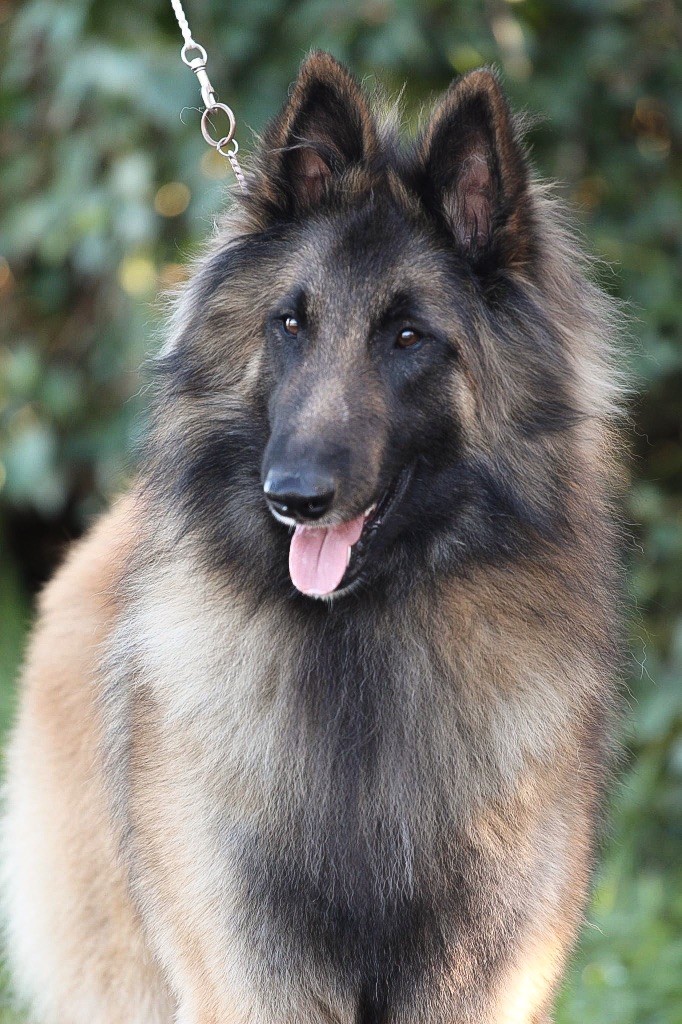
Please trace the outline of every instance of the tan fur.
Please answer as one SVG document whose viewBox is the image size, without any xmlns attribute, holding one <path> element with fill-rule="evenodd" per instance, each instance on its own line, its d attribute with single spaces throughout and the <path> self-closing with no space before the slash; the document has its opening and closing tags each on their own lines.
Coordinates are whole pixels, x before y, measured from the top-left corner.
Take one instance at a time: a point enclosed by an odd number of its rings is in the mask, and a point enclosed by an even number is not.
<svg viewBox="0 0 682 1024">
<path fill-rule="evenodd" d="M 98 657 L 116 615 L 118 581 L 125 566 L 132 540 L 131 498 L 120 502 L 84 542 L 76 546 L 40 601 L 40 620 L 32 639 L 23 676 L 21 712 L 7 756 L 7 809 L 5 823 L 5 893 L 11 904 L 8 950 L 22 998 L 31 1004 L 39 1020 L 57 1024 L 168 1024 L 172 1018 L 166 988 L 148 952 L 119 861 L 102 772 L 100 723 L 96 708 Z"/>
</svg>

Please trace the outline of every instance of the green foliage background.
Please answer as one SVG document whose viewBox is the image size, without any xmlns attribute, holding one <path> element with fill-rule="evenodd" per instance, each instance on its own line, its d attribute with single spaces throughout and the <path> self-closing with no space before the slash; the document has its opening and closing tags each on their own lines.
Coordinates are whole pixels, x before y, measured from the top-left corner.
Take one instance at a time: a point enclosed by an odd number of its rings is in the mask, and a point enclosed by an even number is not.
<svg viewBox="0 0 682 1024">
<path fill-rule="evenodd" d="M 633 606 L 630 710 L 626 760 L 614 796 L 613 823 L 584 937 L 560 1005 L 559 1024 L 680 1024 L 682 1020 L 682 532 L 682 387 L 682 160 L 682 67 L 679 11 L 671 0 L 454 0 L 229 0 L 186 0 L 195 36 L 208 46 L 212 81 L 237 112 L 242 149 L 281 103 L 301 57 L 311 46 L 327 47 L 364 78 L 404 92 L 407 121 L 413 126 L 422 105 L 457 73 L 490 61 L 500 66 L 515 104 L 540 116 L 530 137 L 540 170 L 559 180 L 593 251 L 606 259 L 600 275 L 607 288 L 628 299 L 635 337 L 624 356 L 636 381 L 632 426 L 625 439 L 633 454 L 629 509 L 634 544 L 628 555 Z M 0 0 L 0 630 L 0 716 L 5 726 L 11 711 L 14 679 L 30 617 L 31 597 L 64 546 L 125 481 L 145 408 L 142 363 L 158 342 L 162 288 L 182 278 L 183 266 L 225 200 L 226 163 L 208 153 L 199 133 L 196 80 L 179 60 L 180 39 L 167 0 Z M 17 1020 L 3 1007 L 0 1022 Z"/>
</svg>

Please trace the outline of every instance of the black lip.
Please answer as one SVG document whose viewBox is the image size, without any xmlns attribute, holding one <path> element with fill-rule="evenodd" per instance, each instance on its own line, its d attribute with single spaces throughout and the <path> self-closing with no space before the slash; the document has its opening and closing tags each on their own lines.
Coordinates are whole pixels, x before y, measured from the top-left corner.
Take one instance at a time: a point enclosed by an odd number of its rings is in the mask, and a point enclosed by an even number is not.
<svg viewBox="0 0 682 1024">
<path fill-rule="evenodd" d="M 403 499 L 411 482 L 414 470 L 414 463 L 403 468 L 386 490 L 363 528 L 361 536 L 351 550 L 351 559 L 345 574 L 335 593 L 339 593 L 358 580 L 365 564 L 386 524 L 393 516 L 396 509 Z"/>
</svg>

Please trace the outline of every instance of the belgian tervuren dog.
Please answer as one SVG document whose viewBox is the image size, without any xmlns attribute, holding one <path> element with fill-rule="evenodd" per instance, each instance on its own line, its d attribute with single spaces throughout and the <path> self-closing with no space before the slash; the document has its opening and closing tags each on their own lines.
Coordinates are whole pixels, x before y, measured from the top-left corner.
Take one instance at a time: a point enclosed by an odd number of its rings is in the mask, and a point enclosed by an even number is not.
<svg viewBox="0 0 682 1024">
<path fill-rule="evenodd" d="M 177 305 L 158 367 L 157 401 L 140 474 L 132 489 L 75 549 L 43 595 L 25 670 L 20 711 L 9 753 L 5 846 L 9 949 L 17 988 L 38 1024 L 535 1024 L 550 1021 L 553 997 L 584 911 L 609 753 L 619 649 L 617 393 L 612 366 L 613 310 L 593 283 L 548 191 L 532 177 L 520 135 L 494 73 L 476 70 L 451 85 L 416 141 L 400 142 L 395 115 L 380 116 L 353 77 L 326 54 L 307 59 L 284 108 L 261 139 L 244 198 L 236 200 Z"/>
</svg>

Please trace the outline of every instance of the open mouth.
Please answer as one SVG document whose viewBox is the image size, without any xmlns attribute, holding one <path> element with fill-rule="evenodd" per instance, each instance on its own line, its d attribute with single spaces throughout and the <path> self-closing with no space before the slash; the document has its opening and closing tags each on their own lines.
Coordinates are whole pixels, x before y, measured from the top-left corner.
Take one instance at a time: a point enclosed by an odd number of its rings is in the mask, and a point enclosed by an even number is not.
<svg viewBox="0 0 682 1024">
<path fill-rule="evenodd" d="M 292 581 L 297 589 L 308 596 L 321 598 L 340 593 L 357 580 L 385 525 L 404 496 L 412 475 L 412 467 L 408 466 L 398 474 L 380 498 L 361 515 L 352 520 L 333 526 L 298 525 L 290 542 L 289 568 Z"/>
</svg>

